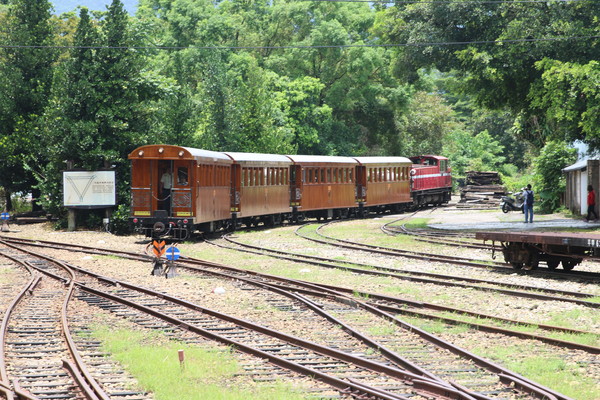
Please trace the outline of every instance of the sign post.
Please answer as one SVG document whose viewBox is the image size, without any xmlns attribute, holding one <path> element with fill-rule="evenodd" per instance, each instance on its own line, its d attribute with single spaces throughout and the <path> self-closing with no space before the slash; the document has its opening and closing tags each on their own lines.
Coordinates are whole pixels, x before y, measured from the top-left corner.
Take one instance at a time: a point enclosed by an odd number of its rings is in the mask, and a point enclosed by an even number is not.
<svg viewBox="0 0 600 400">
<path fill-rule="evenodd" d="M 152 251 L 155 257 L 153 263 L 153 267 L 152 276 L 161 276 L 163 273 L 163 266 L 164 262 L 161 257 L 164 255 L 166 248 L 166 243 L 164 240 L 160 241 L 155 239 L 152 244 Z"/>
<path fill-rule="evenodd" d="M 93 209 L 102 208 L 109 209 L 116 205 L 116 182 L 115 171 L 63 171 L 63 206 L 69 209 L 68 224 L 69 231 L 75 230 L 76 221 L 75 214 L 76 209 Z"/>
<path fill-rule="evenodd" d="M 10 214 L 7 212 L 2 212 L 0 215 L 1 221 L 2 219 L 2 224 L 1 231 L 4 232 L 9 232 L 8 220 L 10 219 Z"/>
<path fill-rule="evenodd" d="M 177 273 L 176 268 L 174 262 L 180 258 L 180 253 L 179 249 L 175 246 L 170 246 L 166 251 L 166 257 L 168 261 L 168 263 L 167 268 L 165 272 L 165 276 L 168 278 L 177 276 Z"/>
</svg>

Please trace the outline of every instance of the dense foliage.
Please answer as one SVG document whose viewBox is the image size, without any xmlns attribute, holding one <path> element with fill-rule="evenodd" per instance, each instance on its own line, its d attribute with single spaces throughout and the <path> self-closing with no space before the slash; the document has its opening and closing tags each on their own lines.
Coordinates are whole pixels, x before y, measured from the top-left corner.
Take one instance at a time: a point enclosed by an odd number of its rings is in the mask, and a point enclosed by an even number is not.
<svg viewBox="0 0 600 400">
<path fill-rule="evenodd" d="M 120 203 L 128 204 L 128 153 L 139 145 L 159 142 L 217 150 L 342 155 L 412 155 L 420 153 L 440 153 L 452 158 L 457 176 L 469 169 L 496 169 L 508 174 L 526 170 L 548 142 L 566 143 L 578 138 L 600 149 L 598 68 L 598 2 L 550 1 L 545 3 L 499 2 L 413 2 L 388 6 L 356 2 L 315 2 L 248 0 L 140 0 L 136 16 L 127 15 L 120 0 L 114 0 L 106 10 L 90 11 L 84 8 L 54 17 L 48 0 L 7 0 L 0 3 L 0 40 L 0 184 L 7 194 L 35 189 L 35 196 L 49 212 L 61 214 L 61 171 L 67 168 L 88 169 L 111 168 L 118 170 Z M 562 163 L 537 160 L 536 172 L 561 171 Z"/>
</svg>

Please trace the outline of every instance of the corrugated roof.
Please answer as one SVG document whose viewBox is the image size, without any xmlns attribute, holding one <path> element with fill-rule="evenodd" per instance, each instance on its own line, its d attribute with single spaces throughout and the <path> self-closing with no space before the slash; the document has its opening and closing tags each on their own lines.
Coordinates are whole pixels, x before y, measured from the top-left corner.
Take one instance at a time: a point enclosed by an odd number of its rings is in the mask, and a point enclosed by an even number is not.
<svg viewBox="0 0 600 400">
<path fill-rule="evenodd" d="M 378 157 L 373 156 L 369 157 L 352 157 L 356 160 L 361 164 L 403 164 L 407 163 L 408 164 L 412 164 L 411 160 L 405 157 L 393 157 L 389 156 L 383 157 Z"/>
<path fill-rule="evenodd" d="M 570 166 L 563 168 L 562 171 L 565 172 L 571 171 L 580 170 L 587 168 L 588 160 L 581 160 Z"/>
<path fill-rule="evenodd" d="M 188 151 L 191 155 L 195 157 L 208 158 L 212 158 L 216 160 L 221 160 L 230 161 L 230 158 L 225 155 L 224 153 L 211 151 L 207 150 L 193 148 L 183 147 L 182 148 Z M 178 146 L 174 146 L 172 147 L 176 147 Z"/>
<path fill-rule="evenodd" d="M 288 155 L 289 159 L 299 164 L 308 163 L 338 163 L 353 164 L 357 164 L 356 160 L 350 157 L 336 156 L 331 156 L 309 155 Z"/>
<path fill-rule="evenodd" d="M 232 159 L 237 162 L 241 162 L 272 163 L 283 163 L 287 165 L 292 164 L 289 158 L 283 155 L 271 154 L 252 153 L 232 152 L 225 152 L 224 154 L 228 155 Z"/>
</svg>

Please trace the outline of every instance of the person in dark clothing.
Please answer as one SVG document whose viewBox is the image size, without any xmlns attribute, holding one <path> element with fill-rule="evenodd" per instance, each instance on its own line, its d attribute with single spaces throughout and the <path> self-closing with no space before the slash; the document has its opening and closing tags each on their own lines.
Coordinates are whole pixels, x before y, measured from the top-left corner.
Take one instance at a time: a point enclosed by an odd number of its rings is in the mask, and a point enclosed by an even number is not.
<svg viewBox="0 0 600 400">
<path fill-rule="evenodd" d="M 598 216 L 595 210 L 595 192 L 592 185 L 588 185 L 588 189 L 587 187 L 588 192 L 587 201 L 588 209 L 587 213 L 586 222 L 592 220 L 592 213 L 594 217 L 593 219 L 598 221 Z"/>
<path fill-rule="evenodd" d="M 533 223 L 533 212 L 534 194 L 531 184 L 528 184 L 526 188 L 523 193 L 523 197 L 524 201 L 523 207 L 525 216 L 525 223 L 530 222 L 528 223 Z"/>
</svg>

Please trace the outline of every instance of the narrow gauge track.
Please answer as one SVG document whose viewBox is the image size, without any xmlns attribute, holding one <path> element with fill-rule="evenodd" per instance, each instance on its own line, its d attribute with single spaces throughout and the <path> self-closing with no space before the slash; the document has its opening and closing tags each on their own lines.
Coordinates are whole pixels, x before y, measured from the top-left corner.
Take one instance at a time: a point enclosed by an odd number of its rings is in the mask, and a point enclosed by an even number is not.
<svg viewBox="0 0 600 400">
<path fill-rule="evenodd" d="M 0 343 L 2 347 L 0 355 L 0 374 L 6 399 L 72 399 L 109 400 L 108 396 L 92 377 L 76 347 L 67 322 L 67 307 L 74 290 L 73 271 L 63 264 L 53 264 L 42 260 L 24 256 L 24 253 L 14 251 L 10 246 L 2 249 L 0 255 L 11 260 L 27 269 L 32 277 L 5 311 L 0 332 Z M 52 269 L 63 276 L 62 283 L 49 279 L 44 279 L 38 271 Z M 62 303 L 56 299 L 63 298 Z M 12 390 L 10 384 L 12 380 Z"/>
<path fill-rule="evenodd" d="M 433 395 L 441 399 L 472 399 L 474 398 L 442 381 L 425 373 L 419 375 L 385 364 L 350 354 L 358 350 L 351 347 L 346 352 L 314 343 L 199 306 L 169 295 L 97 275 L 69 264 L 70 268 L 85 276 L 79 276 L 75 284 L 79 289 L 104 300 L 118 303 L 163 320 L 189 331 L 231 346 L 258 357 L 268 359 L 271 363 L 320 380 L 351 396 L 370 396 L 377 399 L 428 399 Z M 20 249 L 32 255 L 42 256 L 31 251 Z M 59 275 L 54 279 L 61 279 Z"/>
<path fill-rule="evenodd" d="M 403 218 L 384 224 L 380 229 L 386 234 L 391 236 L 402 235 L 412 235 L 414 240 L 429 243 L 453 246 L 459 245 L 464 248 L 469 248 L 492 251 L 492 255 L 495 251 L 501 252 L 501 247 L 490 244 L 481 243 L 480 241 L 470 240 L 475 238 L 474 234 L 469 232 L 441 232 L 429 229 L 415 230 L 408 229 L 404 224 L 398 227 L 390 226 L 404 219 Z M 588 279 L 600 280 L 600 274 L 595 272 L 573 270 L 567 271 L 563 269 L 551 269 L 547 269 L 526 271 L 527 274 L 540 274 L 563 277 L 564 278 Z M 514 272 L 514 268 L 506 263 L 500 263 L 500 268 L 506 268 Z M 454 237 L 459 239 L 450 239 L 447 237 Z"/>
<path fill-rule="evenodd" d="M 259 274 L 211 263 L 186 258 L 179 266 L 186 264 L 195 264 L 203 266 L 198 272 L 205 274 L 208 273 L 223 276 L 223 269 L 235 272 L 228 278 L 238 280 L 243 280 L 251 284 L 274 288 L 277 285 L 254 280 L 258 277 L 262 280 L 277 281 L 279 286 L 284 284 L 283 288 L 289 293 L 290 290 L 301 293 L 306 297 L 314 296 L 320 300 L 309 300 L 319 309 L 331 308 L 341 315 L 355 313 L 357 309 L 365 310 L 372 314 L 389 321 L 414 336 L 420 336 L 436 346 L 447 349 L 459 355 L 464 359 L 471 360 L 471 366 L 466 368 L 459 368 L 454 371 L 442 371 L 447 376 L 452 376 L 449 380 L 455 388 L 469 394 L 474 398 L 483 399 L 491 398 L 487 394 L 506 395 L 506 390 L 512 391 L 511 386 L 519 388 L 520 394 L 512 395 L 507 398 L 528 398 L 525 393 L 530 392 L 539 397 L 566 399 L 564 395 L 555 393 L 511 372 L 442 341 L 384 312 L 378 310 L 366 303 L 358 301 L 351 297 L 321 286 L 303 282 L 286 280 L 282 278 Z M 469 373 L 480 369 L 477 365 L 483 366 L 483 370 L 487 370 L 488 376 L 475 383 L 467 378 L 474 378 Z M 470 388 L 482 385 L 486 386 L 486 394 L 477 393 Z M 114 253 L 110 251 L 102 251 L 83 249 L 79 246 L 68 246 L 73 249 L 77 247 L 82 251 L 100 253 Z M 415 351 L 422 356 L 417 358 L 421 363 L 425 359 L 432 359 L 431 355 L 423 355 L 422 351 Z M 496 385 L 504 384 L 504 389 L 489 390 Z M 336 299 L 338 303 L 325 304 L 324 298 L 329 300 Z M 406 369 L 413 368 L 410 362 L 405 362 Z M 129 256 L 136 259 L 148 259 L 137 255 Z M 346 308 L 342 307 L 343 303 L 351 306 Z M 345 323 L 344 329 L 351 330 Z M 466 380 L 469 381 L 464 384 L 458 382 Z M 385 346 L 380 346 L 380 351 L 384 350 Z M 490 380 L 490 376 L 495 378 Z"/>
<path fill-rule="evenodd" d="M 548 332 L 560 332 L 569 334 L 590 335 L 598 335 L 592 332 L 584 331 L 509 319 L 430 303 L 412 301 L 390 296 L 385 296 L 368 292 L 360 292 L 355 289 L 324 285 L 319 285 L 342 293 L 357 294 L 362 297 L 379 300 L 369 304 L 389 312 L 429 319 L 439 320 L 449 324 L 465 324 L 475 329 L 514 336 L 526 339 L 533 339 L 559 346 L 587 351 L 593 354 L 600 354 L 600 347 L 583 345 L 573 342 L 564 341 L 533 334 L 524 333 L 519 331 L 484 325 L 422 312 L 423 309 L 449 314 L 455 314 L 487 320 L 491 322 L 496 321 L 511 326 L 535 326 L 540 330 Z M 225 239 L 241 247 L 239 248 L 210 243 L 217 246 L 232 250 L 243 251 L 259 255 L 275 257 L 281 259 L 328 268 L 337 268 L 350 271 L 354 273 L 372 273 L 368 270 L 356 269 L 346 266 L 339 265 L 340 261 L 316 256 L 310 256 L 263 248 L 238 242 L 226 237 Z M 365 267 L 380 268 L 374 265 L 358 264 L 349 262 L 345 264 L 359 265 Z M 562 300 L 555 297 L 547 297 L 543 300 Z M 396 276 L 383 273 L 382 276 Z M 426 278 L 423 283 L 431 283 Z M 441 277 L 443 275 L 429 274 Z"/>
<path fill-rule="evenodd" d="M 446 232 L 438 232 L 431 230 L 409 230 L 405 225 L 397 226 L 391 226 L 401 220 L 401 219 L 384 224 L 380 228 L 384 234 L 393 236 L 400 235 L 407 235 L 414 236 L 414 240 L 430 243 L 439 244 L 456 245 L 460 245 L 461 247 L 486 250 L 491 250 L 492 246 L 473 241 L 468 239 L 474 238 L 473 234 L 467 233 L 459 235 L 455 233 L 450 234 Z M 449 239 L 449 236 L 459 238 L 461 239 Z"/>
<path fill-rule="evenodd" d="M 337 238 L 323 234 L 320 230 L 333 222 L 320 225 L 316 230 L 315 233 L 324 239 L 316 239 L 300 233 L 301 229 L 309 224 L 301 226 L 296 230 L 296 234 L 303 238 L 317 243 L 355 250 L 396 257 L 403 257 L 431 262 L 448 263 L 456 265 L 488 269 L 492 268 L 500 272 L 513 274 L 516 272 L 514 268 L 508 264 L 503 262 L 490 262 L 466 258 L 403 250 L 394 248 L 365 244 Z M 560 271 L 543 272 L 531 271 L 523 271 L 522 274 L 540 273 L 563 278 L 566 277 L 572 277 L 584 279 L 600 279 L 600 275 L 583 271 L 578 272 L 570 271 L 568 273 Z M 570 292 L 570 296 L 583 298 L 596 297 L 595 295 L 584 294 L 575 292 Z M 600 304 L 596 303 L 584 302 L 584 304 L 594 307 L 600 307 Z M 532 290 L 546 291 L 546 289 L 541 289 L 537 288 Z M 513 287 L 517 287 L 520 285 L 509 285 Z"/>
</svg>

